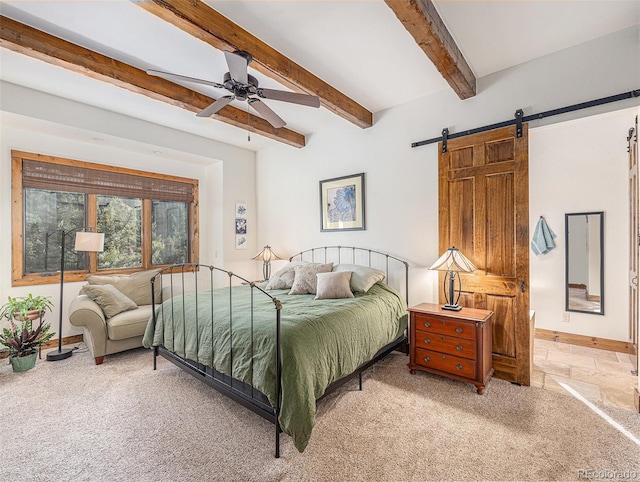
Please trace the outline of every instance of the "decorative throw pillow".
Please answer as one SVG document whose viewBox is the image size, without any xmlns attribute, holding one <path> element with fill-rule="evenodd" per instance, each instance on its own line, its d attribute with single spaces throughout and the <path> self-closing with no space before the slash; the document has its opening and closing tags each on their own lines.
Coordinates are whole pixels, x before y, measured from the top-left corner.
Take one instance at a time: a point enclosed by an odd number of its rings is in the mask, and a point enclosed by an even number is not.
<svg viewBox="0 0 640 482">
<path fill-rule="evenodd" d="M 331 299 L 354 298 L 354 296 L 350 288 L 350 280 L 353 273 L 349 271 L 342 271 L 338 272 L 317 273 L 317 293 L 315 299 Z"/>
<path fill-rule="evenodd" d="M 329 263 L 327 264 L 308 264 L 294 267 L 294 271 L 295 275 L 292 287 L 289 293 L 291 295 L 308 294 L 316 294 L 317 277 L 315 276 L 319 273 L 331 272 L 334 263 Z"/>
<path fill-rule="evenodd" d="M 113 286 L 108 284 L 102 285 L 95 285 L 87 284 L 81 289 L 80 294 L 85 294 L 100 306 L 106 318 L 110 318 L 122 312 L 135 309 L 139 306 L 125 295 L 118 290 Z"/>
<path fill-rule="evenodd" d="M 298 266 L 311 263 L 304 261 L 295 261 L 289 263 L 284 267 L 272 275 L 265 289 L 268 290 L 285 289 L 289 289 L 292 287 L 295 275 L 294 268 Z"/>
<path fill-rule="evenodd" d="M 129 298 L 138 305 L 151 305 L 151 285 L 150 280 L 160 270 L 151 270 L 134 273 L 129 275 L 116 275 L 108 276 L 90 275 L 85 278 L 90 285 L 104 285 L 108 284 L 113 286 L 118 290 Z M 156 303 L 161 303 L 161 288 L 159 280 L 155 284 L 155 299 Z"/>
<path fill-rule="evenodd" d="M 384 280 L 385 276 L 385 272 L 372 268 L 364 266 L 351 264 L 338 264 L 333 269 L 334 272 L 347 271 L 351 271 L 352 273 L 350 284 L 351 290 L 355 293 L 365 293 L 377 282 Z"/>
</svg>

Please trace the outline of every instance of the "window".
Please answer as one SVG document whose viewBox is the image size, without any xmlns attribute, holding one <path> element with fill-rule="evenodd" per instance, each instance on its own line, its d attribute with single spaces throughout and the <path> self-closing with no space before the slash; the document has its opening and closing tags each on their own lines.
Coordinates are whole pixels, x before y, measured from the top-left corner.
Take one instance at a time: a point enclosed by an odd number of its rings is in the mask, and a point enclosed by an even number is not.
<svg viewBox="0 0 640 482">
<path fill-rule="evenodd" d="M 22 152 L 12 151 L 12 226 L 13 258 L 12 263 L 13 285 L 21 285 L 59 282 L 59 278 L 51 275 L 60 270 L 62 230 L 71 232 L 66 239 L 65 264 L 65 281 L 82 280 L 89 272 L 129 272 L 172 264 L 198 262 L 198 213 L 197 208 L 198 180 L 189 179 Z M 105 235 L 104 251 L 100 253 L 76 253 L 73 249 L 73 232 L 86 227 L 95 227 Z"/>
</svg>

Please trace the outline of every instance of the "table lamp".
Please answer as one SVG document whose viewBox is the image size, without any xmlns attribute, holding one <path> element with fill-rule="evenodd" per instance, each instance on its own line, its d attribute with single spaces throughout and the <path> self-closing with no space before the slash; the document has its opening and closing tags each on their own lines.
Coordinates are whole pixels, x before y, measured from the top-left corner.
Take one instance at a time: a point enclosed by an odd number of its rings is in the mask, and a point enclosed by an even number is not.
<svg viewBox="0 0 640 482">
<path fill-rule="evenodd" d="M 259 253 L 251 258 L 258 260 L 263 260 L 263 279 L 267 281 L 270 277 L 270 260 L 278 260 L 282 259 L 274 252 L 268 244 Z"/>
<path fill-rule="evenodd" d="M 454 311 L 459 311 L 463 308 L 457 304 L 460 296 L 461 284 L 459 272 L 473 272 L 478 269 L 473 263 L 469 260 L 453 245 L 428 269 L 433 270 L 446 271 L 443 284 L 444 295 L 446 303 L 442 307 L 442 309 Z M 455 286 L 456 278 L 458 283 L 457 297 L 455 296 L 456 292 Z"/>
</svg>

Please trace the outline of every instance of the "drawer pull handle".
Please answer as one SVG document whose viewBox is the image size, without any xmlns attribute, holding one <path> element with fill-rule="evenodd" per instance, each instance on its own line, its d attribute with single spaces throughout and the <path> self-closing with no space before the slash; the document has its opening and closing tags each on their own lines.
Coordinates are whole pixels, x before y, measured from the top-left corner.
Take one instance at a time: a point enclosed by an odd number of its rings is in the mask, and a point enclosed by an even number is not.
<svg viewBox="0 0 640 482">
<path fill-rule="evenodd" d="M 462 345 L 458 345 L 457 347 L 456 345 L 456 350 L 458 351 L 462 351 L 463 349 Z"/>
<path fill-rule="evenodd" d="M 425 322 L 424 325 L 425 327 L 429 328 L 431 325 L 431 323 L 429 322 Z"/>
<path fill-rule="evenodd" d="M 429 344 L 430 343 L 430 339 L 428 338 L 426 338 L 425 341 L 426 344 Z"/>
<path fill-rule="evenodd" d="M 429 356 L 428 356 L 424 358 L 425 362 L 430 362 L 430 360 L 431 360 Z"/>
<path fill-rule="evenodd" d="M 441 341 L 445 341 L 445 337 L 443 336 L 441 336 Z"/>
<path fill-rule="evenodd" d="M 462 364 L 457 364 L 456 368 L 458 369 L 456 370 L 462 370 L 463 368 Z"/>
<path fill-rule="evenodd" d="M 458 333 L 462 333 L 463 329 L 461 327 L 457 327 L 455 331 Z"/>
</svg>

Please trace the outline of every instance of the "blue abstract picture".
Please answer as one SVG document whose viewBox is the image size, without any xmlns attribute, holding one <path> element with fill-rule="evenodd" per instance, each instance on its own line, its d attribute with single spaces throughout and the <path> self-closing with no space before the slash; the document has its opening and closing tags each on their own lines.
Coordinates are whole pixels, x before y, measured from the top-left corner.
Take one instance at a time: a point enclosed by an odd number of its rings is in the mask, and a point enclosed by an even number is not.
<svg viewBox="0 0 640 482">
<path fill-rule="evenodd" d="M 356 210 L 356 184 L 353 184 L 327 190 L 328 201 L 327 212 L 328 220 L 333 223 L 338 222 L 346 222 L 357 221 Z"/>
</svg>

